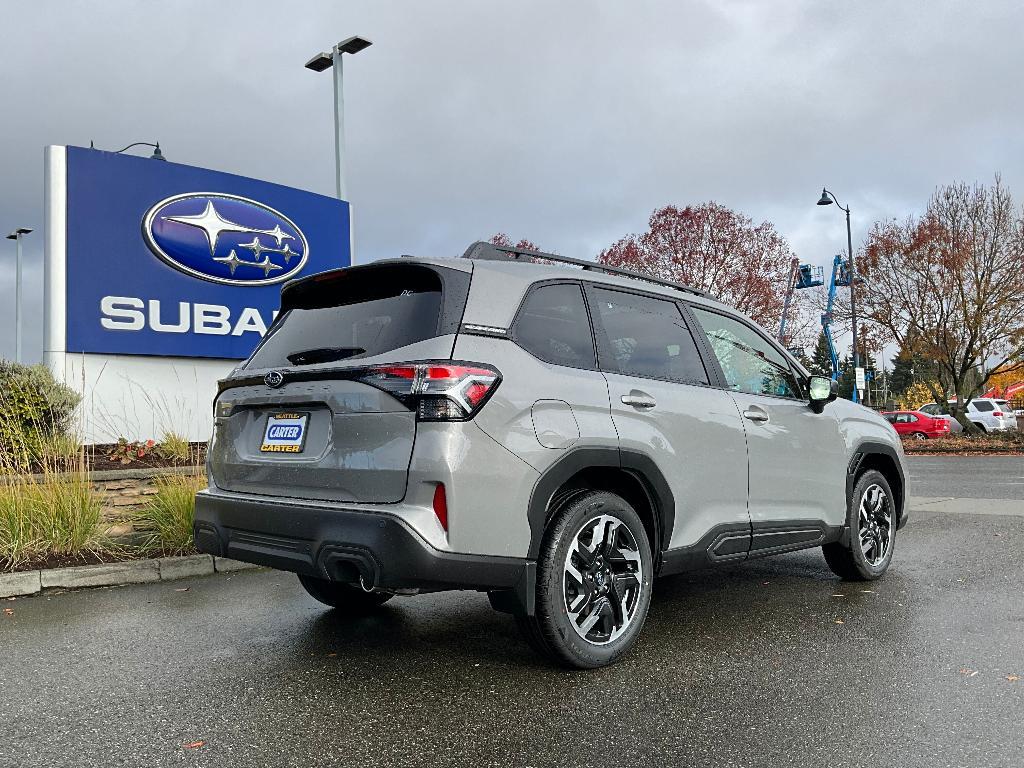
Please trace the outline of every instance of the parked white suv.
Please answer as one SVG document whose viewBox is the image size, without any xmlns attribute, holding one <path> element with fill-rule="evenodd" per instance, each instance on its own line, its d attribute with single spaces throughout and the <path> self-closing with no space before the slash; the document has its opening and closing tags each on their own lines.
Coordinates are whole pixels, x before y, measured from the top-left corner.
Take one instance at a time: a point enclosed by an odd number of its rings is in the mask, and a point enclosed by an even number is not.
<svg viewBox="0 0 1024 768">
<path fill-rule="evenodd" d="M 1017 429 L 1017 421 L 1016 416 L 1006 400 L 986 398 L 977 398 L 968 402 L 967 413 L 969 420 L 983 431 L 1004 431 Z M 941 407 L 935 403 L 929 403 L 918 408 L 917 410 L 935 417 L 945 417 L 955 422 L 953 418 L 947 414 L 942 413 Z"/>
</svg>

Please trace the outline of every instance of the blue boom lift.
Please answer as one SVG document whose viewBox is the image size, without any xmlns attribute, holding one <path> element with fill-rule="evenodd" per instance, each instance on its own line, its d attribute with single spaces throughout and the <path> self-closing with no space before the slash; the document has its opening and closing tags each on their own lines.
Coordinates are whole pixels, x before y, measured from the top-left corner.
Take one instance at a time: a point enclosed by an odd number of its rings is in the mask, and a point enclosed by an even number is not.
<svg viewBox="0 0 1024 768">
<path fill-rule="evenodd" d="M 839 362 L 831 331 L 832 315 L 837 287 L 847 287 L 851 284 L 848 264 L 841 255 L 835 255 L 829 284 L 826 310 L 821 316 L 822 331 L 825 337 L 831 361 L 833 381 L 839 379 Z M 793 259 L 789 284 L 785 298 L 782 318 L 779 331 L 779 341 L 785 344 L 785 330 L 789 308 L 795 290 L 824 286 L 823 267 L 806 264 L 799 264 L 799 259 Z"/>
</svg>

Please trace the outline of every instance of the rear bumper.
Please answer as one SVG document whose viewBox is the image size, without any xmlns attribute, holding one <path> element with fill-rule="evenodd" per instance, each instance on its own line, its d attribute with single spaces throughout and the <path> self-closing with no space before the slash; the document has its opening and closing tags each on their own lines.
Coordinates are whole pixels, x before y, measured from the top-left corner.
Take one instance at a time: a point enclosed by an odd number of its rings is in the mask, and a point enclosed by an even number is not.
<svg viewBox="0 0 1024 768">
<path fill-rule="evenodd" d="M 199 551 L 328 580 L 350 582 L 361 580 L 366 587 L 387 590 L 415 589 L 432 590 L 463 589 L 509 592 L 502 601 L 510 601 L 513 612 L 532 612 L 535 564 L 525 559 L 444 552 L 433 547 L 402 520 L 393 514 L 307 504 L 300 504 L 202 491 L 197 495 L 194 528 L 195 545 Z"/>
</svg>

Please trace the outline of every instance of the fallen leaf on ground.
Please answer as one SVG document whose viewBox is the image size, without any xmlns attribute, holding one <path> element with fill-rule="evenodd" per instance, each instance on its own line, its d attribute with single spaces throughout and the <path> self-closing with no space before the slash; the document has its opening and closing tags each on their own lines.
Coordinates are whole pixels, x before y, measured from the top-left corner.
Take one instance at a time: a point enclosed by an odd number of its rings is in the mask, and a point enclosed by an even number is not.
<svg viewBox="0 0 1024 768">
<path fill-rule="evenodd" d="M 194 749 L 201 748 L 206 742 L 202 740 L 186 743 L 184 747 L 188 749 Z"/>
<path fill-rule="evenodd" d="M 183 588 L 177 588 L 173 591 L 180 592 L 185 592 L 190 591 L 190 587 L 185 587 Z"/>
<path fill-rule="evenodd" d="M 1006 679 L 1011 682 L 1016 682 L 1020 680 L 1020 679 L 1019 675 L 1011 674 L 1010 674 L 1006 676 Z"/>
<path fill-rule="evenodd" d="M 839 619 L 838 619 L 833 622 L 838 625 L 842 625 L 846 623 L 843 620 Z"/>
<path fill-rule="evenodd" d="M 14 615 L 14 610 L 10 608 L 4 608 L 3 611 L 5 615 L 12 616 Z"/>
<path fill-rule="evenodd" d="M 960 668 L 959 673 L 969 677 L 977 676 L 978 672 L 977 670 L 973 670 L 966 668 Z"/>
</svg>

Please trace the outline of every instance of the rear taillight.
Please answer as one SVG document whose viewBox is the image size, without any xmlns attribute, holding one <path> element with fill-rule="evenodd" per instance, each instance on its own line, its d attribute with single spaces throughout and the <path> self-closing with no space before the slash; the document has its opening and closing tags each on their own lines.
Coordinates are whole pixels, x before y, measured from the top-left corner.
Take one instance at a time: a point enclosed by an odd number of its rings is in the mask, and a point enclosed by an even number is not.
<svg viewBox="0 0 1024 768">
<path fill-rule="evenodd" d="M 996 417 L 1003 417 L 1004 413 L 1000 411 L 994 411 L 992 415 Z"/>
<path fill-rule="evenodd" d="M 418 419 L 425 421 L 441 421 L 464 420 L 472 418 L 500 382 L 500 374 L 495 370 L 484 365 L 457 363 L 412 363 L 406 364 L 375 366 L 366 369 L 359 379 L 365 383 L 388 392 L 407 404 L 416 408 Z"/>
</svg>

